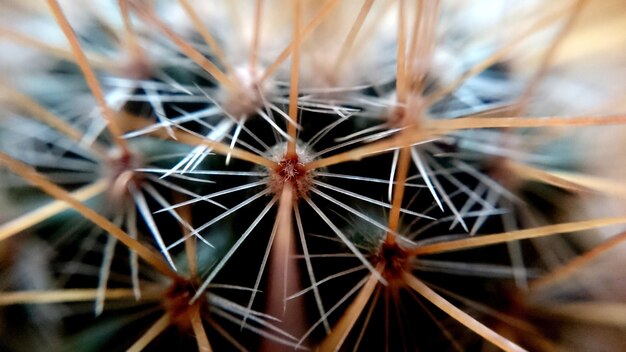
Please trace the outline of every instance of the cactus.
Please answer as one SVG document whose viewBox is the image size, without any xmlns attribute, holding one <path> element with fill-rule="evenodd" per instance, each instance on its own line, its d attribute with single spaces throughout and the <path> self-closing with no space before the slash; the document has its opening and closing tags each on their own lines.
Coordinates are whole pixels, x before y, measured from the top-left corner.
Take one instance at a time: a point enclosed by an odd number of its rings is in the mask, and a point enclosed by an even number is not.
<svg viewBox="0 0 626 352">
<path fill-rule="evenodd" d="M 45 5 L 1 3 L 6 23 L 0 27 L 1 46 L 19 60 L 1 58 L 0 174 L 0 322 L 7 327 L 0 343 L 3 350 L 619 350 L 624 343 L 624 292 L 621 275 L 610 268 L 621 265 L 626 217 L 598 203 L 620 205 L 626 193 L 600 166 L 616 169 L 623 163 L 618 152 L 597 148 L 619 143 L 624 113 L 611 97 L 624 92 L 606 82 L 597 90 L 576 81 L 587 78 L 566 71 L 584 50 L 572 48 L 601 15 L 626 10 L 618 1 L 587 5 L 583 0 L 560 0 L 549 5 L 531 1 L 516 5 L 503 1 L 326 0 L 172 1 L 119 0 L 81 3 L 47 0 Z M 601 159 L 588 154 L 592 140 L 588 135 L 601 133 L 607 139 L 594 146 L 605 154 Z M 618 65 L 608 65 L 615 80 L 625 71 Z M 586 99 L 575 99 L 574 87 L 586 93 Z M 623 45 L 624 33 L 612 33 Z M 613 16 L 623 25 L 626 15 Z"/>
</svg>

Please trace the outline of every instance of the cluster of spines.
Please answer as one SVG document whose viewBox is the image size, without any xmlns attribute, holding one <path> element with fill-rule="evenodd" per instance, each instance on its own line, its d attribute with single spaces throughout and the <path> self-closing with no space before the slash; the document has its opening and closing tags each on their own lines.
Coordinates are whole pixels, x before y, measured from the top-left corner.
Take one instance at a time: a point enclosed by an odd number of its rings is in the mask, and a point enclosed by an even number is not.
<svg viewBox="0 0 626 352">
<path fill-rule="evenodd" d="M 401 0 L 397 3 L 396 65 L 392 93 L 384 93 L 385 84 L 351 88 L 328 79 L 329 88 L 301 87 L 303 44 L 340 1 L 328 0 L 308 22 L 303 18 L 303 1 L 294 1 L 291 43 L 265 69 L 259 57 L 263 1 L 255 2 L 254 33 L 248 62 L 243 70 L 233 69 L 215 40 L 186 0 L 179 3 L 215 56 L 208 56 L 163 23 L 150 7 L 138 1 L 119 1 L 133 74 L 161 77 L 162 82 L 123 78 L 131 85 L 106 95 L 92 68 L 93 59 L 85 53 L 57 1 L 49 0 L 51 11 L 70 44 L 72 54 L 96 102 L 97 121 L 82 132 L 32 99 L 7 87 L 3 88 L 16 106 L 54 128 L 74 144 L 70 152 L 58 154 L 60 145 L 55 135 L 38 136 L 62 162 L 52 167 L 42 158 L 33 162 L 36 170 L 6 154 L 0 154 L 0 162 L 27 181 L 58 200 L 1 226 L 1 239 L 11 237 L 71 207 L 109 234 L 101 258 L 97 290 L 58 290 L 58 301 L 95 299 L 97 314 L 103 311 L 105 301 L 114 299 L 161 300 L 164 313 L 130 349 L 142 349 L 170 325 L 193 331 L 199 350 L 210 348 L 207 327 L 237 347 L 242 345 L 212 320 L 217 316 L 240 325 L 276 343 L 298 349 L 318 326 L 323 325 L 329 335 L 321 342 L 322 350 L 339 349 L 364 313 L 367 324 L 380 296 L 396 305 L 397 288 L 407 289 L 444 311 L 452 318 L 503 350 L 520 350 L 518 345 L 464 312 L 419 278 L 418 269 L 462 270 L 449 261 L 427 261 L 429 255 L 506 243 L 512 253 L 522 253 L 513 241 L 624 223 L 625 218 L 609 218 L 516 230 L 515 221 L 504 224 L 502 233 L 474 237 L 494 215 L 515 211 L 516 193 L 484 172 L 486 165 L 507 158 L 499 167 L 523 180 L 534 180 L 565 190 L 598 189 L 605 185 L 578 176 L 544 170 L 513 160 L 501 141 L 490 142 L 493 133 L 505 139 L 514 134 L 499 129 L 624 123 L 624 118 L 520 118 L 557 45 L 551 45 L 540 68 L 511 107 L 512 117 L 484 119 L 505 105 L 469 90 L 467 83 L 487 69 L 506 75 L 497 65 L 512 47 L 507 44 L 451 82 L 439 82 L 432 70 L 440 6 L 437 2 L 418 2 L 414 7 Z M 184 85 L 153 67 L 135 32 L 137 18 L 154 28 L 215 81 L 218 89 Z M 211 294 L 221 271 L 233 266 L 257 268 L 256 263 L 232 263 L 239 250 L 260 231 L 268 237 L 265 250 L 244 251 L 262 256 L 260 270 L 251 270 L 254 287 L 240 287 L 250 282 L 222 285 L 235 290 L 251 291 L 245 305 Z M 307 244 L 312 236 L 331 237 L 359 261 L 359 267 L 318 278 L 313 258 L 334 255 L 330 253 L 313 253 Z M 191 151 L 165 168 L 149 163 L 149 150 L 140 151 L 126 139 L 149 134 L 193 146 Z M 95 161 L 95 181 L 70 193 L 45 177 L 85 160 Z M 131 289 L 107 289 L 117 240 L 130 249 Z M 231 225 L 230 242 L 209 261 L 200 262 L 199 255 L 213 245 L 211 230 L 232 216 L 247 221 L 241 233 L 235 233 L 239 226 Z M 344 67 L 373 2 L 365 0 L 332 68 Z M 364 268 L 370 273 L 355 286 L 332 283 L 348 292 L 335 302 L 326 302 L 321 292 L 323 285 Z M 319 321 L 310 324 L 302 304 L 284 303 L 311 290 Z M 171 281 L 160 296 L 161 279 L 154 283 L 140 269 L 137 256 Z M 104 193 L 110 206 L 105 217 L 89 208 L 85 201 Z M 285 60 L 291 60 L 286 89 L 269 82 Z M 414 226 L 418 219 L 431 219 L 436 229 L 449 228 L 420 241 L 415 238 L 430 226 Z M 370 183 L 356 192 L 332 184 L 334 179 Z M 229 176 L 247 181 L 228 188 L 206 176 Z M 528 272 L 518 260 L 509 273 L 525 283 Z M 483 158 L 478 164 L 453 156 L 464 153 L 468 144 L 473 155 Z M 502 266 L 476 266 L 474 273 L 505 272 Z M 548 15 L 519 37 L 524 37 L 551 23 Z M 583 2 L 575 2 L 563 29 L 567 29 Z M 254 299 L 264 294 L 266 314 L 258 312 Z M 272 212 L 277 216 L 268 232 L 259 230 Z M 144 116 L 131 116 L 146 108 L 157 123 L 153 124 Z M 168 213 L 175 221 L 170 225 L 153 213 Z M 379 219 L 360 208 L 384 209 Z M 344 165 L 360 172 L 337 173 L 333 168 Z M 9 297 L 6 302 L 30 302 L 18 294 Z M 408 23 L 407 9 L 416 10 L 415 23 Z M 479 99 L 478 107 L 464 106 L 466 100 Z M 435 325 L 450 339 L 450 335 L 435 317 Z M 564 274 L 556 272 L 541 280 L 545 282 Z M 383 184 L 383 193 L 365 189 Z M 186 255 L 185 266 L 172 252 Z M 366 323 L 354 343 L 358 346 L 366 328 Z M 438 208 L 451 214 L 438 214 L 427 209 Z M 98 138 L 104 125 L 109 138 Z M 339 319 L 338 312 L 355 296 Z M 161 158 L 180 158 L 180 151 Z M 313 218 L 321 224 L 304 227 Z M 459 226 L 463 228 L 459 235 L 449 232 Z M 251 168 L 231 158 L 257 165 Z M 123 125 L 140 125 L 126 132 Z M 371 157 L 392 150 L 391 156 Z M 460 262 L 470 273 L 472 264 Z M 325 201 L 337 208 L 328 212 Z M 477 136 L 463 134 L 470 128 Z M 382 177 L 379 168 L 389 168 Z M 41 297 L 53 297 L 53 290 Z M 301 256 L 305 264 L 295 264 Z M 475 217 L 472 228 L 467 220 Z M 324 146 L 319 153 L 312 148 Z"/>
</svg>

